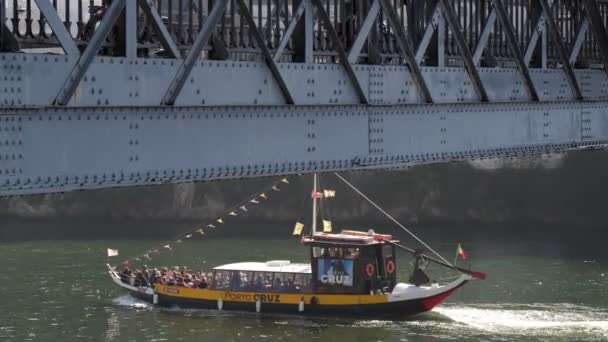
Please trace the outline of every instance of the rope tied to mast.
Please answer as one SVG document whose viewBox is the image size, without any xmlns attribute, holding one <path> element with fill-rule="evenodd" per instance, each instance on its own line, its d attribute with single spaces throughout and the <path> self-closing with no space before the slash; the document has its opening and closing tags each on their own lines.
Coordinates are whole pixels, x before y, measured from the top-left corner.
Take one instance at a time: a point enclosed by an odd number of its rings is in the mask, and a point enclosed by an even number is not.
<svg viewBox="0 0 608 342">
<path fill-rule="evenodd" d="M 417 241 L 440 259 L 444 263 L 448 266 L 456 270 L 460 269 L 458 268 L 447 260 L 417 236 L 378 205 L 352 184 L 336 172 L 334 172 L 334 175 L 341 180 L 353 190 L 367 201 L 382 213 L 393 222 L 401 228 Z"/>
</svg>

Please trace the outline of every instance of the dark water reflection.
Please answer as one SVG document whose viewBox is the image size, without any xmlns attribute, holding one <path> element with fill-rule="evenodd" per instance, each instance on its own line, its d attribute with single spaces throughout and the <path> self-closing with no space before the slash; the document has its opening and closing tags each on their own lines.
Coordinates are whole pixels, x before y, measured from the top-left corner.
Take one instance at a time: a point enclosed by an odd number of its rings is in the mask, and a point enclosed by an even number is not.
<svg viewBox="0 0 608 342">
<path fill-rule="evenodd" d="M 137 301 L 112 285 L 104 270 L 106 247 L 118 248 L 124 258 L 163 243 L 150 240 L 71 240 L 0 242 L 0 292 L 3 296 L 0 314 L 0 341 L 248 341 L 252 340 L 285 341 L 442 341 L 447 340 L 470 341 L 608 341 L 608 253 L 604 245 L 606 232 L 600 227 L 495 227 L 436 227 L 415 229 L 432 245 L 449 258 L 454 255 L 455 245 L 460 241 L 470 255 L 474 268 L 488 273 L 488 281 L 471 283 L 453 296 L 449 301 L 432 312 L 409 320 L 364 320 L 337 318 L 308 318 L 293 316 L 245 314 L 210 311 L 161 310 Z M 288 259 L 294 261 L 305 261 L 308 254 L 294 239 L 275 237 L 229 239 L 216 236 L 193 242 L 184 242 L 170 254 L 148 261 L 150 265 L 189 265 L 207 270 L 213 265 L 242 260 Z M 397 266 L 402 275 L 409 272 L 410 263 L 402 255 Z M 264 227 L 250 226 L 251 230 L 261 231 Z"/>
</svg>

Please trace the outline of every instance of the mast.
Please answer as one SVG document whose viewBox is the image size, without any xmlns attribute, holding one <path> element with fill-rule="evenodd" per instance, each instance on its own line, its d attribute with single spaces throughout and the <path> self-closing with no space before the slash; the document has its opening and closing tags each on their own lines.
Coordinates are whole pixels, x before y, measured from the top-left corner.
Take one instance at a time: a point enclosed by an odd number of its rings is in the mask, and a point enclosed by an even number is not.
<svg viewBox="0 0 608 342">
<path fill-rule="evenodd" d="M 312 196 L 313 202 L 312 223 L 312 232 L 313 236 L 316 232 L 317 222 L 317 195 L 316 197 L 317 190 L 318 174 L 314 172 L 313 177 L 313 187 Z"/>
</svg>

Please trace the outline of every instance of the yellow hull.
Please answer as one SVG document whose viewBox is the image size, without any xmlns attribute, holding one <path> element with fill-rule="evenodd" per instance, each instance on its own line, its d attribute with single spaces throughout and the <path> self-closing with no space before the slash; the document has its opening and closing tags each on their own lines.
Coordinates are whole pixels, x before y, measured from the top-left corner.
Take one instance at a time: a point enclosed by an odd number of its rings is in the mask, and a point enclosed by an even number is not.
<svg viewBox="0 0 608 342">
<path fill-rule="evenodd" d="M 215 301 L 221 300 L 224 302 L 254 303 L 260 301 L 261 303 L 290 304 L 298 305 L 302 301 L 306 304 L 311 304 L 311 299 L 315 298 L 318 304 L 327 305 L 350 305 L 377 304 L 388 303 L 389 299 L 387 294 L 362 295 L 356 294 L 300 294 L 278 293 L 238 292 L 207 289 L 197 289 L 163 285 L 156 285 L 155 292 L 160 295 L 177 298 L 192 300 Z"/>
</svg>

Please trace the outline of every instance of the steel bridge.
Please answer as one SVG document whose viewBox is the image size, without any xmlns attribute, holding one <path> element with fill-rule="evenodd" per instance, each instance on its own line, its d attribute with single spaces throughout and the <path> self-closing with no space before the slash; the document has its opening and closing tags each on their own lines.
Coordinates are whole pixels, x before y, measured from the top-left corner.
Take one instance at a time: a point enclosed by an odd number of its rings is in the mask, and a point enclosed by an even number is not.
<svg viewBox="0 0 608 342">
<path fill-rule="evenodd" d="M 396 167 L 482 158 L 559 152 L 582 148 L 603 148 L 608 142 L 608 2 L 595 0 L 111 0 L 3 0 L 0 15 L 0 196 L 115 187 L 300 173 Z"/>
</svg>

